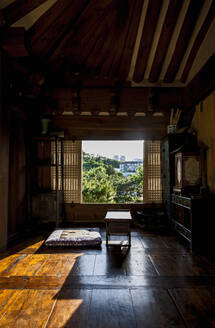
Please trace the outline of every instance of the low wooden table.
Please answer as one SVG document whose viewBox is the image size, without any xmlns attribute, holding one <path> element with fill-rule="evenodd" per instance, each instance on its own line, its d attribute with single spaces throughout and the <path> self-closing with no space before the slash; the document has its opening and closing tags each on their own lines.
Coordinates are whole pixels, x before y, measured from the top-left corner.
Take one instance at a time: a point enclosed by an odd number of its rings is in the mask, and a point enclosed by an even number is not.
<svg viewBox="0 0 215 328">
<path fill-rule="evenodd" d="M 130 247 L 131 245 L 131 241 L 130 224 L 132 217 L 130 211 L 131 210 L 108 210 L 105 217 L 106 227 L 106 245 L 113 245 L 126 246 Z M 112 235 L 127 235 L 128 237 L 128 243 L 118 242 L 109 242 L 109 236 L 111 236 Z"/>
</svg>

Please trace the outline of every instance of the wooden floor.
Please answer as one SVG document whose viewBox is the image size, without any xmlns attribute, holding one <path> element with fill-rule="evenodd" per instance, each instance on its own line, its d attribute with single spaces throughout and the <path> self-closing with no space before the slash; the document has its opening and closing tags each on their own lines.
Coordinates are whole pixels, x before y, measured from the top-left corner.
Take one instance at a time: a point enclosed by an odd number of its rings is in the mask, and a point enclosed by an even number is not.
<svg viewBox="0 0 215 328">
<path fill-rule="evenodd" d="M 28 240 L 5 253 L 0 254 L 0 327 L 20 327 L 54 327 L 114 328 L 153 327 L 161 328 L 178 327 L 198 327 L 202 328 L 215 327 L 215 267 L 214 262 L 191 252 L 173 236 L 168 234 L 161 235 L 132 230 L 132 245 L 130 250 L 110 247 L 107 249 L 105 245 L 105 231 L 102 230 L 103 243 L 101 249 L 48 249 L 43 246 L 44 237 L 36 237 Z"/>
</svg>

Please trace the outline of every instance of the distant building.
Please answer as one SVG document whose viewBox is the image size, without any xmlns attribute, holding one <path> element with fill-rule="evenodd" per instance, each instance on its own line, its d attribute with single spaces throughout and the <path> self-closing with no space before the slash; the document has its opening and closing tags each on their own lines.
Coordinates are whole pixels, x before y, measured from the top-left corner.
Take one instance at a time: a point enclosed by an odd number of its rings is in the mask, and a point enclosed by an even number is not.
<svg viewBox="0 0 215 328">
<path fill-rule="evenodd" d="M 114 160 L 119 161 L 119 155 L 114 155 L 113 158 Z"/>
<path fill-rule="evenodd" d="M 139 161 L 126 161 L 120 164 L 120 171 L 125 175 L 123 176 L 128 176 L 136 173 L 137 170 L 139 166 L 142 166 L 143 161 L 141 160 L 137 160 Z"/>
<path fill-rule="evenodd" d="M 126 157 L 122 155 L 120 157 L 120 161 L 125 162 L 126 161 Z"/>
</svg>

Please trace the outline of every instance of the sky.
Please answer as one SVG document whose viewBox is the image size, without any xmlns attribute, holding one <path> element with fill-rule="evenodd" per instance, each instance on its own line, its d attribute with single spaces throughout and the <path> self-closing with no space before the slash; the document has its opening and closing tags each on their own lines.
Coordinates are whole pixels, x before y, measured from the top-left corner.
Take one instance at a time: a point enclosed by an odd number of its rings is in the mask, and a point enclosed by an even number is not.
<svg viewBox="0 0 215 328">
<path fill-rule="evenodd" d="M 92 154 L 97 155 L 104 156 L 108 158 L 113 158 L 114 155 L 125 156 L 127 161 L 130 161 L 137 158 L 143 159 L 143 141 L 138 140 L 132 141 L 134 140 L 130 141 L 82 141 L 82 147 L 83 151 Z"/>
</svg>

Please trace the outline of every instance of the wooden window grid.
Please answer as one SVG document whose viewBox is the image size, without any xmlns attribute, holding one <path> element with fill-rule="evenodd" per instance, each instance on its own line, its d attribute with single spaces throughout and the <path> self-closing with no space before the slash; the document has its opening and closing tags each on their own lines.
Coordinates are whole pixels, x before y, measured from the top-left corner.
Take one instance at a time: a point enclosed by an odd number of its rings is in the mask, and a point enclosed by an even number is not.
<svg viewBox="0 0 215 328">
<path fill-rule="evenodd" d="M 162 198 L 161 175 L 161 170 L 160 147 L 160 141 L 145 141 L 144 144 L 144 154 L 143 177 L 143 202 L 146 203 L 160 203 L 162 202 Z"/>
</svg>

